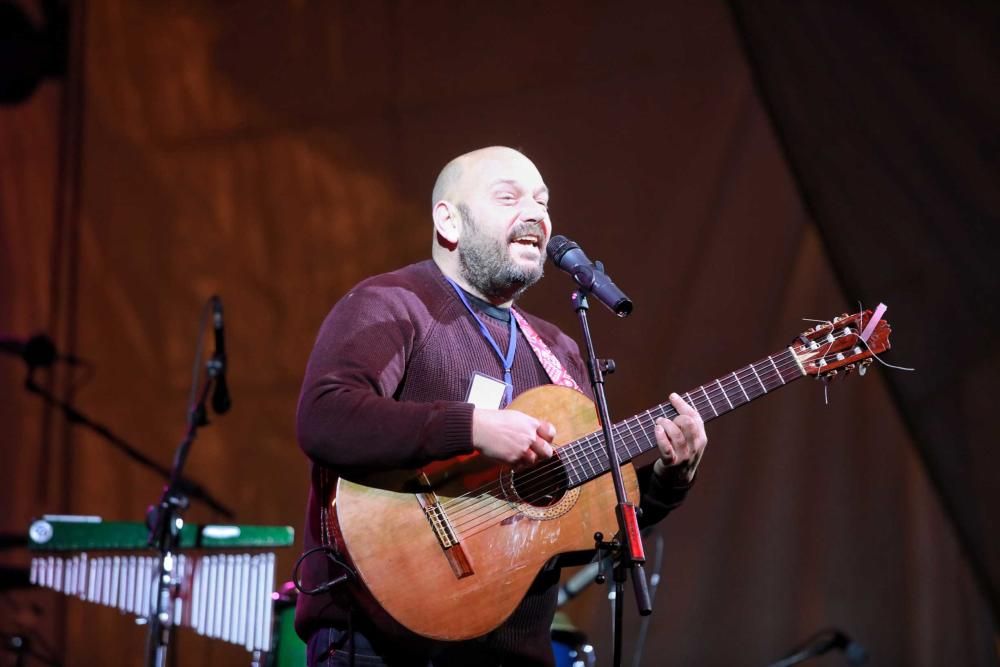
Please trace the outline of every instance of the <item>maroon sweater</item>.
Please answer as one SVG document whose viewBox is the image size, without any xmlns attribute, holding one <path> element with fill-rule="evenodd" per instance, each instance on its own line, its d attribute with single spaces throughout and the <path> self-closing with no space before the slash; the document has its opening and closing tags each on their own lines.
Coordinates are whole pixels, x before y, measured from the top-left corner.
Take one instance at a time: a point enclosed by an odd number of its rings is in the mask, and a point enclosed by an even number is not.
<svg viewBox="0 0 1000 667">
<path fill-rule="evenodd" d="M 304 544 L 307 550 L 322 543 L 316 489 L 338 475 L 375 470 L 413 469 L 434 461 L 472 452 L 472 405 L 464 402 L 474 372 L 502 379 L 502 364 L 437 266 L 428 260 L 361 282 L 334 306 L 321 328 L 308 364 L 298 407 L 298 441 L 313 464 L 313 485 L 308 502 Z M 558 569 L 543 571 L 516 612 L 496 631 L 455 650 L 474 650 L 520 664 L 552 664 L 548 627 L 555 609 Z M 329 594 L 299 597 L 295 627 L 306 640 L 318 628 L 329 626 L 346 627 L 350 602 L 345 591 L 336 589 Z M 575 342 L 551 324 L 521 311 L 569 372 L 590 394 L 586 370 Z M 686 488 L 668 488 L 657 476 L 642 473 L 644 524 L 657 520 L 682 501 Z M 515 395 L 550 381 L 520 330 L 512 374 Z M 497 318 L 505 314 L 478 302 L 479 315 L 502 351 L 508 348 L 509 324 Z M 306 560 L 302 569 L 307 588 L 327 580 L 331 572 L 324 557 L 315 555 Z M 364 626 L 364 620 L 355 608 L 355 623 Z"/>
</svg>

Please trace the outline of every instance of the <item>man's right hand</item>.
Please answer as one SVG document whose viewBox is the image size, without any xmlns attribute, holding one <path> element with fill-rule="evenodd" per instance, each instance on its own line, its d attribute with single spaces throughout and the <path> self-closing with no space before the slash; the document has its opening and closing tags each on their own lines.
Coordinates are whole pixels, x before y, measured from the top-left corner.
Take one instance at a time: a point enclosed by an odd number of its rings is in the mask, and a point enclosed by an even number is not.
<svg viewBox="0 0 1000 667">
<path fill-rule="evenodd" d="M 549 422 L 537 419 L 517 410 L 500 410 L 476 408 L 473 414 L 473 447 L 487 457 L 510 465 L 525 466 L 532 465 L 538 460 L 552 457 L 553 449 L 551 444 L 556 433 L 554 425 Z"/>
</svg>

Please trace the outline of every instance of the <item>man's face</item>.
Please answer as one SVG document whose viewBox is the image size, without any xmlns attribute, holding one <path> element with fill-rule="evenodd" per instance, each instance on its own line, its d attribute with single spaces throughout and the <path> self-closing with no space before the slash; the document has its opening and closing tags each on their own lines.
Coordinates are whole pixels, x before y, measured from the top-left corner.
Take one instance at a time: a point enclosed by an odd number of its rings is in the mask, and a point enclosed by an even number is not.
<svg viewBox="0 0 1000 667">
<path fill-rule="evenodd" d="M 551 224 L 547 213 L 548 191 L 535 166 L 522 155 L 510 152 L 477 164 L 463 185 L 464 197 L 458 208 L 463 220 L 462 232 L 458 245 L 460 269 L 468 283 L 488 298 L 508 300 L 514 298 L 542 277 L 546 245 L 551 234 Z"/>
</svg>

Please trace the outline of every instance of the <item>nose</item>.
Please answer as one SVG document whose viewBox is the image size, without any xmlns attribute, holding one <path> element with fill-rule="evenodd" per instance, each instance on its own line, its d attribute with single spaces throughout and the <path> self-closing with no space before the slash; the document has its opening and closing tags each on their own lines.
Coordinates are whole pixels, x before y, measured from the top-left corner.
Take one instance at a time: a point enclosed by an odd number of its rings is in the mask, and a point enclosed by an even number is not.
<svg viewBox="0 0 1000 667">
<path fill-rule="evenodd" d="M 540 223 L 547 222 L 548 212 L 546 207 L 533 200 L 527 202 L 522 211 L 522 217 L 524 221 Z"/>
</svg>

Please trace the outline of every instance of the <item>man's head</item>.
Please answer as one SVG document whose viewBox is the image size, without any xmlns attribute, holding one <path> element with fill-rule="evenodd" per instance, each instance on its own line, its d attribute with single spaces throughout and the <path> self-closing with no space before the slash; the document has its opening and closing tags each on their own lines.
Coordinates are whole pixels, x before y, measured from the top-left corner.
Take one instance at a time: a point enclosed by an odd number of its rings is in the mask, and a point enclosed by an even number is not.
<svg viewBox="0 0 1000 667">
<path fill-rule="evenodd" d="M 432 256 L 444 273 L 468 290 L 494 303 L 501 304 L 512 300 L 542 276 L 546 244 L 551 234 L 551 225 L 548 214 L 548 190 L 534 164 L 520 152 L 506 147 L 489 147 L 465 154 L 449 162 L 438 177 L 432 196 L 435 237 Z"/>
</svg>

